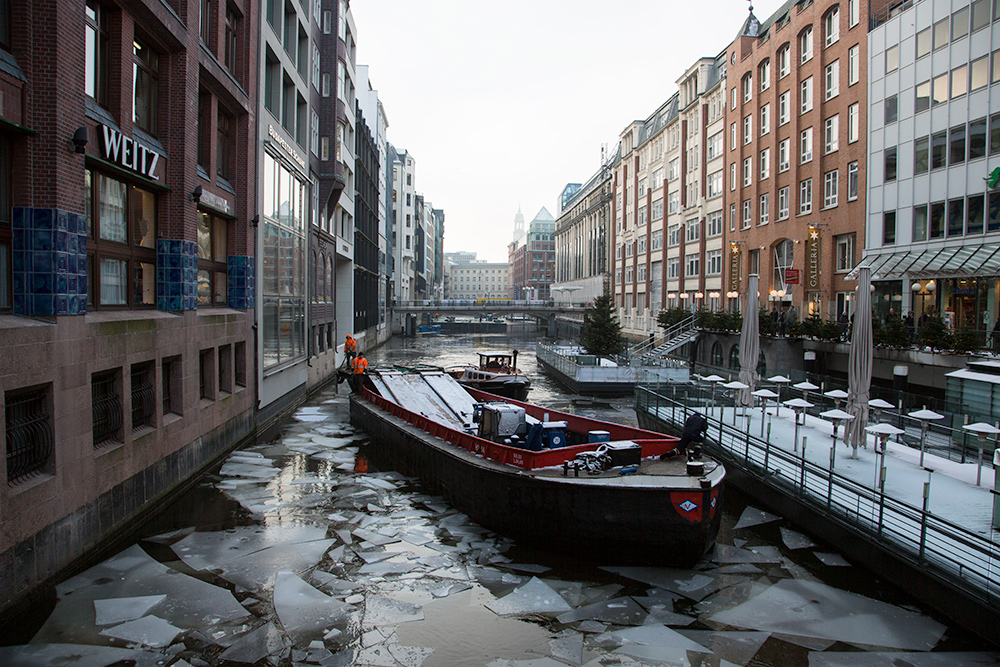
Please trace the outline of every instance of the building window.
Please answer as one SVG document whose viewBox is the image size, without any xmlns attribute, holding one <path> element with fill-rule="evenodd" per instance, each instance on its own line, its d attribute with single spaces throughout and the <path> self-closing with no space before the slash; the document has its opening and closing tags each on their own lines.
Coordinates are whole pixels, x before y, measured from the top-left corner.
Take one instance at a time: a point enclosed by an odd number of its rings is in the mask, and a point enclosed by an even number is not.
<svg viewBox="0 0 1000 667">
<path fill-rule="evenodd" d="M 967 94 L 969 85 L 968 76 L 968 65 L 963 65 L 951 71 L 951 99 L 963 96 Z"/>
<path fill-rule="evenodd" d="M 931 169 L 944 168 L 947 164 L 947 131 L 942 131 L 932 135 L 931 140 Z"/>
<path fill-rule="evenodd" d="M 984 56 L 970 63 L 970 91 L 974 92 L 985 87 L 989 84 L 989 56 Z"/>
<path fill-rule="evenodd" d="M 769 60 L 766 60 L 760 65 L 759 70 L 760 90 L 764 91 L 768 89 L 770 85 L 770 64 Z"/>
<path fill-rule="evenodd" d="M 812 59 L 813 53 L 813 33 L 811 25 L 800 34 L 799 39 L 799 44 L 800 62 L 804 63 Z"/>
<path fill-rule="evenodd" d="M 883 182 L 891 182 L 896 180 L 897 176 L 897 147 L 886 148 L 884 155 L 884 178 Z"/>
<path fill-rule="evenodd" d="M 218 387 L 220 394 L 231 394 L 233 385 L 231 345 L 223 345 L 218 348 Z M 319 341 L 318 349 L 322 351 L 322 340 Z"/>
<path fill-rule="evenodd" d="M 829 208 L 836 207 L 838 203 L 838 191 L 839 187 L 838 170 L 834 170 L 824 174 L 824 208 Z"/>
<path fill-rule="evenodd" d="M 696 254 L 688 254 L 686 257 L 686 268 L 685 277 L 694 277 L 700 275 L 700 255 Z"/>
<path fill-rule="evenodd" d="M 859 182 L 858 163 L 857 161 L 849 163 L 848 168 L 848 201 L 852 201 L 858 199 L 858 186 Z"/>
<path fill-rule="evenodd" d="M 854 256 L 855 234 L 845 234 L 836 237 L 836 263 L 835 272 L 849 272 L 854 266 Z"/>
<path fill-rule="evenodd" d="M 760 195 L 759 206 L 759 214 L 758 225 L 766 225 L 769 221 L 769 193 L 765 193 Z"/>
<path fill-rule="evenodd" d="M 839 147 L 839 116 L 835 115 L 825 120 L 824 125 L 824 153 L 827 154 L 837 151 Z"/>
<path fill-rule="evenodd" d="M 99 307 L 156 306 L 156 231 L 157 227 L 156 198 L 152 192 L 122 182 L 100 173 L 86 170 L 84 175 L 85 183 L 88 243 L 88 304 Z"/>
<path fill-rule="evenodd" d="M 770 161 L 769 158 L 769 149 L 766 148 L 760 152 L 759 160 L 760 164 L 760 176 L 761 180 L 769 178 Z"/>
<path fill-rule="evenodd" d="M 86 52 L 85 75 L 85 93 L 102 106 L 108 106 L 107 90 L 108 86 L 109 44 L 109 18 L 107 10 L 95 0 L 88 0 L 86 7 Z"/>
<path fill-rule="evenodd" d="M 7 485 L 13 485 L 31 476 L 47 472 L 54 447 L 53 416 L 52 412 L 51 385 L 42 386 L 5 392 L 4 398 L 5 416 Z"/>
<path fill-rule="evenodd" d="M 972 12 L 972 32 L 977 31 L 989 25 L 991 20 L 991 10 L 989 0 L 976 0 L 971 4 Z"/>
<path fill-rule="evenodd" d="M 749 144 L 752 140 L 753 136 L 753 122 L 752 115 L 748 115 L 744 117 L 743 126 L 743 145 Z"/>
<path fill-rule="evenodd" d="M 668 228 L 668 246 L 672 247 L 679 245 L 680 241 L 680 224 L 672 225 Z"/>
<path fill-rule="evenodd" d="M 212 0 L 201 0 L 199 22 L 200 20 L 199 32 L 201 41 L 211 49 L 211 34 Z"/>
<path fill-rule="evenodd" d="M 671 279 L 675 279 L 679 278 L 680 258 L 669 258 L 667 261 L 667 277 Z"/>
<path fill-rule="evenodd" d="M 706 252 L 706 275 L 712 276 L 721 275 L 722 271 L 722 250 L 720 249 Z"/>
<path fill-rule="evenodd" d="M 121 395 L 121 376 L 120 369 L 115 368 L 110 370 L 92 374 L 91 384 L 92 422 L 92 439 L 93 447 L 97 448 L 108 444 L 123 442 L 123 415 Z"/>
<path fill-rule="evenodd" d="M 849 106 L 848 111 L 849 120 L 848 133 L 849 144 L 855 142 L 859 139 L 859 103 L 856 103 Z"/>
<path fill-rule="evenodd" d="M 898 119 L 898 100 L 897 95 L 894 94 L 886 97 L 884 101 L 884 124 L 888 124 L 895 123 Z"/>
<path fill-rule="evenodd" d="M 778 205 L 777 218 L 779 221 L 789 218 L 789 190 L 788 186 L 785 186 L 778 189 Z"/>
<path fill-rule="evenodd" d="M 214 401 L 215 397 L 215 350 L 212 348 L 200 350 L 199 357 L 199 397 L 203 400 Z"/>
<path fill-rule="evenodd" d="M 783 78 L 789 74 L 790 70 L 790 46 L 787 44 L 780 48 L 777 55 L 778 61 L 778 73 L 779 79 Z"/>
<path fill-rule="evenodd" d="M 765 104 L 760 110 L 760 133 L 762 136 L 768 134 L 770 129 L 770 108 L 769 104 Z"/>
<path fill-rule="evenodd" d="M 825 45 L 827 48 L 839 40 L 839 8 L 835 7 L 824 16 L 824 27 Z"/>
<path fill-rule="evenodd" d="M 12 306 L 12 249 L 11 204 L 12 184 L 11 151 L 10 141 L 7 135 L 0 133 L 0 312 L 10 310 Z"/>
<path fill-rule="evenodd" d="M 853 28 L 855 26 L 859 23 L 860 9 L 860 0 L 848 0 L 849 18 L 849 27 Z"/>
<path fill-rule="evenodd" d="M 778 143 L 778 167 L 779 173 L 789 170 L 790 164 L 790 139 L 784 139 Z"/>
<path fill-rule="evenodd" d="M 813 77 L 809 77 L 800 83 L 800 113 L 804 114 L 813 108 L 812 89 Z"/>
<path fill-rule="evenodd" d="M 932 82 L 932 93 L 931 106 L 937 106 L 946 102 L 947 102 L 948 98 L 949 75 L 946 73 L 934 78 Z"/>
<path fill-rule="evenodd" d="M 717 211 L 708 214 L 706 220 L 706 237 L 711 238 L 721 236 L 723 232 L 723 216 L 722 211 Z"/>
<path fill-rule="evenodd" d="M 685 238 L 687 243 L 697 242 L 700 238 L 700 220 L 696 219 L 686 221 L 686 233 Z"/>
<path fill-rule="evenodd" d="M 812 150 L 812 127 L 804 129 L 800 134 L 800 163 L 806 163 L 812 160 L 813 155 Z"/>
<path fill-rule="evenodd" d="M 133 105 L 133 121 L 138 127 L 155 136 L 157 132 L 158 98 L 158 68 L 159 56 L 142 40 L 137 37 L 133 42 L 133 82 L 134 86 Z"/>
<path fill-rule="evenodd" d="M 933 49 L 937 50 L 948 45 L 949 41 L 949 19 L 946 18 L 939 21 L 933 25 Z"/>
<path fill-rule="evenodd" d="M 920 174 L 925 173 L 929 170 L 930 158 L 930 137 L 922 136 L 924 137 L 917 137 L 914 141 L 914 174 Z"/>
<path fill-rule="evenodd" d="M 918 59 L 929 54 L 932 49 L 932 37 L 931 39 L 932 28 L 929 27 L 916 33 L 916 52 L 915 57 Z"/>
<path fill-rule="evenodd" d="M 883 245 L 894 245 L 896 238 L 896 212 L 893 211 L 883 213 Z"/>
<path fill-rule="evenodd" d="M 786 91 L 781 93 L 778 100 L 778 122 L 779 126 L 783 125 L 789 122 L 790 118 L 790 91 Z"/>
<path fill-rule="evenodd" d="M 743 160 L 743 186 L 746 187 L 751 185 L 752 181 L 752 158 L 748 157 Z"/>
<path fill-rule="evenodd" d="M 807 214 L 812 212 L 812 179 L 806 179 L 800 182 L 799 214 Z"/>
<path fill-rule="evenodd" d="M 748 73 L 743 77 L 741 85 L 742 85 L 743 99 L 744 103 L 751 101 L 753 88 L 752 83 L 752 76 Z"/>
<path fill-rule="evenodd" d="M 239 23 L 240 19 L 239 15 L 234 7 L 227 4 L 226 15 L 224 51 L 223 56 L 223 61 L 226 68 L 234 77 L 237 76 L 238 50 Z"/>
<path fill-rule="evenodd" d="M 885 59 L 885 73 L 887 74 L 898 70 L 899 66 L 899 45 L 894 45 L 886 48 L 884 55 Z"/>
<path fill-rule="evenodd" d="M 228 181 L 232 179 L 235 148 L 235 142 L 233 137 L 235 130 L 235 119 L 229 115 L 220 107 L 217 120 L 217 150 L 216 155 L 218 176 Z"/>
<path fill-rule="evenodd" d="M 228 240 L 228 223 L 226 219 L 203 212 L 199 212 L 197 231 L 198 258 L 197 285 L 197 300 L 200 307 L 215 306 L 225 306 L 227 302 L 227 262 Z"/>
<path fill-rule="evenodd" d="M 930 108 L 931 82 L 929 81 L 925 81 L 915 86 L 915 103 L 914 108 L 915 114 L 924 111 Z"/>
<path fill-rule="evenodd" d="M 848 55 L 848 66 L 849 86 L 858 83 L 860 74 L 859 45 L 857 44 L 849 48 Z"/>
<path fill-rule="evenodd" d="M 146 428 L 155 428 L 156 424 L 155 417 L 156 410 L 155 391 L 155 365 L 154 361 L 132 364 L 130 377 L 131 413 L 131 428 L 133 432 Z"/>
<path fill-rule="evenodd" d="M 825 69 L 825 99 L 829 100 L 839 95 L 839 59 L 827 65 Z"/>
<path fill-rule="evenodd" d="M 969 32 L 969 7 L 967 6 L 955 12 L 952 16 L 952 32 L 951 37 L 953 41 L 967 36 Z"/>
<path fill-rule="evenodd" d="M 752 204 L 751 200 L 743 200 L 743 216 L 742 229 L 747 229 L 751 227 L 752 223 Z"/>
<path fill-rule="evenodd" d="M 264 161 L 264 202 L 262 226 L 262 280 L 260 287 L 263 299 L 262 325 L 263 367 L 267 368 L 285 363 L 304 354 L 305 334 L 304 322 L 306 289 L 304 271 L 305 249 L 305 226 L 307 190 L 304 182 L 265 152 Z"/>
<path fill-rule="evenodd" d="M 981 158 L 986 156 L 986 140 L 987 122 L 985 117 L 969 122 L 969 150 L 968 159 L 971 160 Z"/>
<path fill-rule="evenodd" d="M 950 165 L 959 164 L 965 162 L 966 144 L 966 129 L 965 125 L 961 125 L 951 128 L 949 137 L 950 149 Z"/>
<path fill-rule="evenodd" d="M 161 364 L 161 405 L 164 416 L 170 414 L 179 415 L 183 413 L 182 378 L 181 356 L 163 357 Z"/>
</svg>

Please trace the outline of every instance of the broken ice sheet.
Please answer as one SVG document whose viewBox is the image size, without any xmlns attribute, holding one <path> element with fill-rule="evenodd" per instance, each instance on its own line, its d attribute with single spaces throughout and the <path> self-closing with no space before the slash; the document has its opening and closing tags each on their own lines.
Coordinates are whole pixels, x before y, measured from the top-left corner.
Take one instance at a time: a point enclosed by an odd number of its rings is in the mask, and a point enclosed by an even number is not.
<svg viewBox="0 0 1000 667">
<path fill-rule="evenodd" d="M 124 641 L 156 648 L 168 647 L 182 630 L 155 616 L 147 616 L 142 618 L 124 623 L 101 631 L 102 635 L 116 638 Z"/>
<path fill-rule="evenodd" d="M 119 554 L 56 586 L 59 601 L 52 613 L 32 640 L 41 643 L 52 642 L 105 644 L 108 640 L 99 636 L 96 625 L 94 601 L 125 597 L 166 596 L 157 606 L 157 616 L 180 628 L 186 629 L 207 628 L 219 623 L 249 616 L 247 610 L 241 606 L 229 591 L 175 571 L 149 557 L 139 545 L 133 545 Z"/>
<path fill-rule="evenodd" d="M 0 646 L 0 665 L 7 667 L 50 667 L 54 665 L 75 665 L 81 667 L 102 667 L 115 664 L 133 664 L 137 667 L 157 667 L 162 664 L 164 657 L 163 653 L 150 651 L 68 643 L 32 643 L 27 645 L 13 646 Z"/>
<path fill-rule="evenodd" d="M 717 543 L 714 554 L 713 560 L 718 563 L 723 564 L 756 563 L 780 563 L 783 558 L 777 548 L 772 546 L 761 546 L 746 548 L 741 548 Z"/>
<path fill-rule="evenodd" d="M 346 625 L 349 614 L 348 605 L 323 593 L 307 583 L 293 573 L 285 571 L 277 573 L 274 591 L 274 606 L 278 619 L 297 647 L 307 646 L 311 640 L 322 638 L 334 625 Z"/>
<path fill-rule="evenodd" d="M 675 648 L 693 651 L 699 653 L 708 653 L 709 650 L 678 632 L 662 625 L 642 625 L 608 633 L 613 640 L 621 646 L 630 643 Z"/>
<path fill-rule="evenodd" d="M 980 667 L 988 665 L 996 665 L 1000 659 L 996 653 L 974 652 L 936 653 L 917 654 L 910 652 L 861 653 L 857 652 L 824 652 L 810 654 L 809 659 L 810 667 L 897 667 L 903 665 L 910 667 Z"/>
<path fill-rule="evenodd" d="M 548 641 L 550 651 L 553 657 L 577 665 L 582 664 L 584 635 L 582 634 L 573 634 L 568 636 L 554 638 Z"/>
<path fill-rule="evenodd" d="M 167 596 L 161 595 L 94 600 L 95 616 L 95 624 L 100 626 L 115 624 L 140 618 L 158 603 L 164 600 Z"/>
<path fill-rule="evenodd" d="M 672 667 L 686 667 L 692 664 L 688 658 L 688 650 L 683 648 L 660 646 L 645 645 L 629 643 L 624 645 L 612 652 L 616 656 L 631 656 L 639 659 L 641 665 L 668 665 Z M 736 667 L 734 664 L 722 659 L 717 662 L 713 659 L 709 664 L 720 667 Z M 707 655 L 708 651 L 699 647 L 701 652 Z M 706 664 L 704 659 L 701 664 Z"/>
<path fill-rule="evenodd" d="M 945 626 L 923 615 L 819 583 L 793 580 L 782 580 L 742 604 L 708 617 L 711 622 L 737 627 L 899 649 L 929 651 L 935 646 L 946 630 Z"/>
<path fill-rule="evenodd" d="M 746 665 L 754 656 L 767 639 L 771 636 L 769 632 L 757 632 L 685 630 L 679 630 L 681 634 L 709 649 L 714 655 L 738 665 Z M 809 664 L 813 665 L 811 659 Z"/>
<path fill-rule="evenodd" d="M 219 660 L 253 664 L 284 649 L 284 643 L 280 633 L 271 622 L 266 624 L 248 633 L 232 645 L 219 656 Z"/>
<path fill-rule="evenodd" d="M 583 620 L 576 626 L 578 631 L 586 633 L 591 633 L 596 634 L 604 632 L 608 628 L 606 624 L 593 620 Z"/>
<path fill-rule="evenodd" d="M 695 601 L 699 601 L 711 593 L 719 589 L 720 583 L 712 576 L 687 570 L 667 568 L 645 567 L 620 567 L 602 567 L 601 569 L 632 579 L 674 592 Z"/>
<path fill-rule="evenodd" d="M 513 660 L 498 659 L 487 663 L 486 667 L 565 667 L 565 663 L 546 657 L 541 658 L 520 660 Z"/>
<path fill-rule="evenodd" d="M 396 643 L 388 645 L 389 654 L 403 667 L 420 667 L 427 658 L 433 653 L 434 649 L 429 647 L 407 646 Z"/>
<path fill-rule="evenodd" d="M 363 624 L 365 628 L 393 625 L 413 621 L 423 620 L 424 616 L 421 606 L 408 603 L 374 594 L 368 594 L 366 597 Z"/>
<path fill-rule="evenodd" d="M 828 553 L 814 552 L 814 555 L 823 563 L 828 566 L 841 567 L 849 567 L 850 563 L 840 555 L 835 553 Z"/>
<path fill-rule="evenodd" d="M 529 582 L 504 597 L 486 604 L 488 609 L 501 616 L 516 616 L 540 613 L 557 613 L 570 611 L 571 607 L 556 591 L 536 577 L 532 577 Z"/>
<path fill-rule="evenodd" d="M 780 520 L 781 517 L 753 507 L 746 507 L 737 523 L 734 527 L 733 530 L 755 526 Z"/>
<path fill-rule="evenodd" d="M 629 597 L 622 597 L 615 599 L 597 602 L 562 614 L 557 617 L 558 622 L 565 624 L 580 620 L 593 620 L 620 625 L 642 625 L 648 616 L 645 610 Z"/>
<path fill-rule="evenodd" d="M 781 536 L 783 542 L 789 549 L 794 550 L 817 546 L 810 538 L 798 532 L 784 527 L 780 527 Z"/>
</svg>

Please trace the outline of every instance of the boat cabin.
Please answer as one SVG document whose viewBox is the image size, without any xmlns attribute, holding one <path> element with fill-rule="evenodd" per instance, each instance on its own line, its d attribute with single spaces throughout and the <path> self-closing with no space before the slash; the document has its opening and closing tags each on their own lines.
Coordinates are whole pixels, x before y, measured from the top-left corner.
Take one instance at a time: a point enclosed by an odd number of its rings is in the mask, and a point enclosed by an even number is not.
<svg viewBox="0 0 1000 667">
<path fill-rule="evenodd" d="M 479 369 L 499 373 L 515 372 L 516 354 L 513 355 L 504 353 L 479 353 Z"/>
</svg>

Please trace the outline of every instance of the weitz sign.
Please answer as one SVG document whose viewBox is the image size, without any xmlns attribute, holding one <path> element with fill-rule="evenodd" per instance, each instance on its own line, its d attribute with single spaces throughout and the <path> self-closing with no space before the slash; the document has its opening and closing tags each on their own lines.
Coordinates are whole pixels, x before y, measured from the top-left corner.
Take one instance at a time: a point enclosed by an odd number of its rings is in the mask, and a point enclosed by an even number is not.
<svg viewBox="0 0 1000 667">
<path fill-rule="evenodd" d="M 101 151 L 104 158 L 124 168 L 132 171 L 152 180 L 159 180 L 156 172 L 159 160 L 162 156 L 157 152 L 147 148 L 137 142 L 133 138 L 124 136 L 118 130 L 102 124 L 100 126 Z"/>
</svg>

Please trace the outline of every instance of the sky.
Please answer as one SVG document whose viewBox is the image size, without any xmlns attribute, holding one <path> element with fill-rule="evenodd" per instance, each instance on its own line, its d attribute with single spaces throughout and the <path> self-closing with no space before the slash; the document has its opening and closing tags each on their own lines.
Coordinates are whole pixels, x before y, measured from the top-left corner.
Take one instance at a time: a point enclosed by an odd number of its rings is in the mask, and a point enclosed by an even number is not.
<svg viewBox="0 0 1000 667">
<path fill-rule="evenodd" d="M 602 143 L 613 152 L 620 132 L 633 120 L 647 118 L 677 90 L 676 80 L 700 57 L 714 57 L 730 44 L 748 14 L 746 0 L 621 0 L 617 2 L 586 0 L 509 0 L 503 4 L 477 0 L 355 0 L 350 4 L 356 27 L 357 65 L 369 65 L 372 89 L 377 90 L 388 119 L 387 139 L 399 150 L 408 150 L 416 162 L 415 187 L 434 207 L 445 210 L 445 252 L 475 251 L 480 259 L 506 263 L 514 217 L 520 206 L 527 225 L 543 206 L 558 218 L 560 194 L 567 183 L 585 183 L 600 167 Z M 768 0 L 755 3 L 754 13 L 763 23 L 783 2 Z"/>
</svg>

